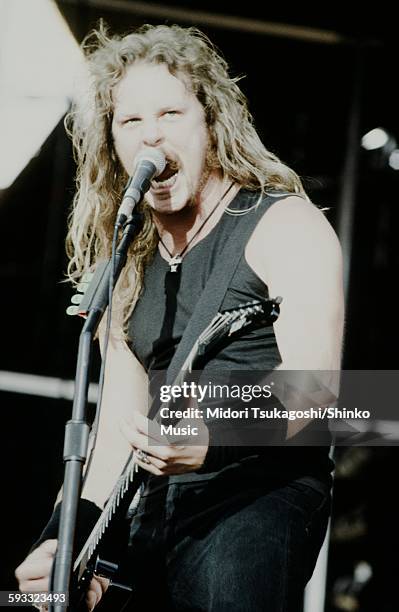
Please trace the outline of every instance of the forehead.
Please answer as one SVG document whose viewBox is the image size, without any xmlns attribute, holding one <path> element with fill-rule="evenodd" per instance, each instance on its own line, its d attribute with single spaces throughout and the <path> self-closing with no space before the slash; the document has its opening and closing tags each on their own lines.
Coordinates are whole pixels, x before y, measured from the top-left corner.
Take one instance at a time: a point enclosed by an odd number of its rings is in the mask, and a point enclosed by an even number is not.
<svg viewBox="0 0 399 612">
<path fill-rule="evenodd" d="M 127 105 L 136 105 L 141 107 L 170 104 L 181 102 L 186 102 L 195 97 L 191 91 L 189 85 L 188 78 L 181 75 L 173 75 L 165 64 L 153 64 L 142 62 L 138 62 L 128 67 L 125 74 L 112 91 L 112 96 L 115 108 L 123 110 L 123 107 Z"/>
</svg>

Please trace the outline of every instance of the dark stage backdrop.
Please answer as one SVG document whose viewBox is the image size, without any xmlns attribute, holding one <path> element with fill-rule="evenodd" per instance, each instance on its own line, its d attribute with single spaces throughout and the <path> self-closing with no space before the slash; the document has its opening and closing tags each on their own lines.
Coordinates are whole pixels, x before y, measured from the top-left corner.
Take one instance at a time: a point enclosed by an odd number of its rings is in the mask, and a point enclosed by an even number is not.
<svg viewBox="0 0 399 612">
<path fill-rule="evenodd" d="M 325 45 L 200 25 L 222 51 L 234 74 L 243 75 L 241 86 L 248 97 L 261 136 L 268 147 L 299 172 L 315 204 L 329 207 L 328 217 L 334 226 L 338 217 L 349 119 L 356 69 L 357 49 L 363 48 L 364 76 L 359 109 L 361 133 L 382 124 L 399 137 L 397 113 L 394 96 L 395 68 L 392 18 L 382 12 L 360 15 L 351 20 L 338 9 L 334 14 L 319 13 L 260 7 L 256 2 L 237 9 L 224 2 L 189 2 L 190 8 L 335 30 L 351 37 L 355 44 Z M 3 325 L 0 370 L 74 379 L 80 320 L 64 315 L 73 291 L 63 282 L 66 263 L 64 251 L 67 217 L 74 189 L 74 165 L 68 140 L 61 122 L 10 189 L 0 193 L 0 279 L 2 290 L 0 314 Z M 359 145 L 356 177 L 354 230 L 344 358 L 344 367 L 351 369 L 398 369 L 398 329 L 394 291 L 398 267 L 397 223 L 398 174 L 386 167 L 375 167 Z M 71 412 L 71 402 L 0 391 L 2 411 L 1 450 L 3 481 L 1 536 L 2 548 L 1 589 L 16 588 L 12 572 L 39 533 L 61 483 L 63 427 Z M 341 552 L 351 559 L 345 571 L 350 574 L 357 557 L 378 558 L 378 567 L 384 569 L 382 555 L 376 554 L 375 529 L 390 501 L 385 499 L 381 507 L 371 503 L 364 484 L 366 469 L 378 465 L 374 481 L 399 459 L 395 448 L 389 452 L 372 454 L 349 482 L 354 499 L 347 497 L 347 479 L 337 483 L 335 520 L 343 520 L 361 504 L 366 527 L 352 547 L 350 537 L 343 544 L 336 535 L 331 548 L 330 593 L 342 568 Z M 102 15 L 114 31 L 124 32 L 144 21 L 155 23 L 164 21 L 90 6 L 90 2 L 61 2 L 57 3 L 79 42 Z M 92 378 L 96 379 L 99 361 L 96 355 Z M 369 601 L 379 601 L 373 589 Z M 173 3 L 188 8 L 184 1 Z"/>
</svg>

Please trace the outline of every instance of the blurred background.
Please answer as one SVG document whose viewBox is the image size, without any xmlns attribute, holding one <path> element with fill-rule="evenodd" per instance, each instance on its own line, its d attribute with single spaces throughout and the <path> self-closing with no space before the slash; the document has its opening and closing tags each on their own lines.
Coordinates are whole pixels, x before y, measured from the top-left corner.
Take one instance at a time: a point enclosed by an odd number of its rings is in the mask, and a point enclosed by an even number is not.
<svg viewBox="0 0 399 612">
<path fill-rule="evenodd" d="M 124 33 L 144 23 L 174 23 L 199 26 L 221 50 L 234 75 L 242 75 L 241 88 L 248 97 L 257 128 L 266 145 L 300 174 L 314 203 L 330 208 L 327 214 L 341 240 L 344 252 L 347 317 L 343 368 L 358 370 L 399 370 L 397 299 L 395 291 L 399 261 L 398 237 L 399 131 L 397 92 L 397 20 L 384 3 L 350 10 L 349 4 L 312 6 L 249 2 L 233 7 L 231 1 L 203 1 L 139 2 L 129 0 L 0 0 L 0 265 L 2 338 L 0 359 L 1 443 L 3 485 L 1 533 L 2 555 L 0 589 L 16 589 L 13 573 L 51 512 L 54 497 L 62 481 L 62 451 L 65 421 L 70 417 L 80 320 L 65 314 L 73 291 L 63 282 L 66 265 L 64 243 L 68 213 L 74 190 L 74 165 L 71 148 L 62 120 L 70 104 L 82 61 L 79 43 L 102 16 L 114 32 Z M 336 451 L 337 465 L 325 592 L 324 611 L 397 611 L 396 552 L 398 545 L 397 504 L 393 490 L 399 456 L 397 448 L 339 447 Z M 98 374 L 98 354 L 94 358 L 92 381 Z M 324 612 L 319 604 L 311 612 Z"/>
</svg>

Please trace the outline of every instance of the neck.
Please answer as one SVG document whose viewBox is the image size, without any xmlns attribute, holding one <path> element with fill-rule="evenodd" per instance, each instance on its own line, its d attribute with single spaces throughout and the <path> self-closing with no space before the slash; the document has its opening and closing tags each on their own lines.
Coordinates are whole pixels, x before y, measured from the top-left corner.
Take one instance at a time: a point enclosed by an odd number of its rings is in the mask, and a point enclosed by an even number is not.
<svg viewBox="0 0 399 612">
<path fill-rule="evenodd" d="M 169 251 L 174 254 L 180 252 L 194 236 L 203 222 L 212 212 L 215 207 L 220 202 L 221 206 L 217 208 L 208 222 L 198 236 L 198 238 L 204 237 L 216 224 L 220 218 L 226 205 L 232 199 L 239 189 L 239 185 L 234 185 L 226 197 L 226 201 L 222 203 L 220 201 L 232 181 L 229 179 L 224 179 L 219 175 L 211 174 L 204 188 L 194 202 L 186 205 L 183 209 L 175 213 L 169 214 L 161 214 L 157 212 L 153 212 L 154 221 L 157 227 L 158 231 Z"/>
</svg>

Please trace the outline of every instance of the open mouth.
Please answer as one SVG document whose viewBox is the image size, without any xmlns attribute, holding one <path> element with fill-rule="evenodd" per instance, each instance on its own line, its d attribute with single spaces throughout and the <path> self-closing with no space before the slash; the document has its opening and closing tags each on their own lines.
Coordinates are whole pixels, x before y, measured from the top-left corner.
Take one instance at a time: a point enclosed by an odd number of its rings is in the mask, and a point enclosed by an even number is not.
<svg viewBox="0 0 399 612">
<path fill-rule="evenodd" d="M 164 171 L 157 177 L 151 181 L 151 187 L 156 190 L 172 187 L 175 183 L 177 179 L 179 168 L 175 161 L 167 160 L 167 162 Z"/>
</svg>

